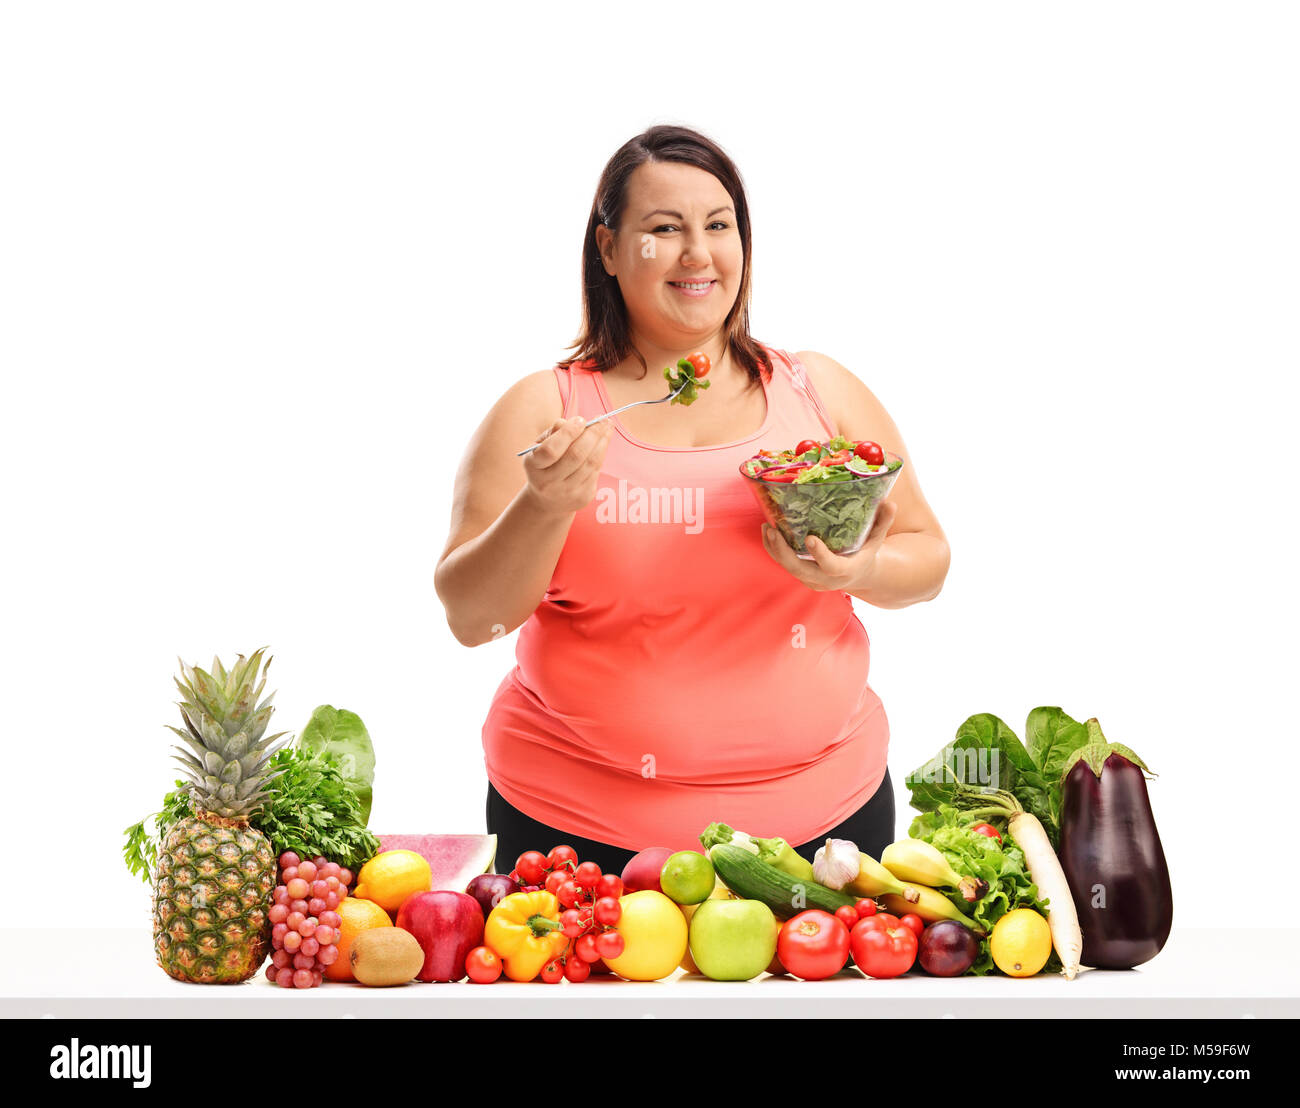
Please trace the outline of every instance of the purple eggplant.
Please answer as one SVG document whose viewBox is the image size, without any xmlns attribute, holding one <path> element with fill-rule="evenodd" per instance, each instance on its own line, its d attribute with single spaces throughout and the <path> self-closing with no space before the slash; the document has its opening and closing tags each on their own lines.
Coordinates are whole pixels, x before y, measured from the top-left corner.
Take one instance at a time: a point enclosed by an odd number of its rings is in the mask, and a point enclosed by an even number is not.
<svg viewBox="0 0 1300 1108">
<path fill-rule="evenodd" d="M 1074 899 L 1082 936 L 1082 965 L 1104 969 L 1129 969 L 1146 962 L 1160 952 L 1170 933 L 1172 922 L 1172 893 L 1168 868 L 1151 809 L 1145 777 L 1148 768 L 1131 749 L 1106 741 L 1095 718 L 1087 722 L 1089 741 L 1064 765 L 1058 855 Z"/>
</svg>

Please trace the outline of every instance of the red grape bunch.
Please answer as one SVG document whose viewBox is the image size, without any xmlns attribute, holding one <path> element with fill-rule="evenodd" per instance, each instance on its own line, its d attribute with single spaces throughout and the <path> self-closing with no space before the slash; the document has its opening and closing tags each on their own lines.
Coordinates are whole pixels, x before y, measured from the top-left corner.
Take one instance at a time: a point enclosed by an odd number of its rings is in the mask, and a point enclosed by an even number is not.
<svg viewBox="0 0 1300 1108">
<path fill-rule="evenodd" d="M 345 898 L 353 876 L 350 871 L 323 857 L 303 861 L 295 852 L 287 851 L 279 856 L 280 882 L 273 892 L 273 903 L 268 915 L 272 928 L 273 959 L 267 969 L 267 978 L 279 987 L 304 989 L 319 986 L 323 978 L 323 967 L 333 964 L 339 956 L 337 942 L 342 921 L 337 909 Z"/>
</svg>

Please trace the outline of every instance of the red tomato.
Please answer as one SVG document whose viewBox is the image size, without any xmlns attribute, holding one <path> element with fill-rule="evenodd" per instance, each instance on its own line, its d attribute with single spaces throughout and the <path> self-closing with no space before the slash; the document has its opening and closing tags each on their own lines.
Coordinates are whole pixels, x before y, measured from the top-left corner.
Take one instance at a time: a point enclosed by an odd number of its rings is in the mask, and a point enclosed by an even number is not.
<svg viewBox="0 0 1300 1108">
<path fill-rule="evenodd" d="M 859 918 L 857 909 L 851 906 L 843 906 L 835 910 L 835 917 L 843 922 L 847 928 L 851 929 L 856 923 Z"/>
<path fill-rule="evenodd" d="M 687 361 L 692 365 L 694 372 L 694 376 L 698 379 L 707 376 L 711 368 L 711 362 L 707 355 L 701 352 L 697 352 L 687 357 Z"/>
<path fill-rule="evenodd" d="M 567 980 L 573 983 L 580 983 L 588 978 L 592 971 L 592 964 L 575 957 L 569 957 L 564 963 L 564 975 Z"/>
<path fill-rule="evenodd" d="M 613 897 L 603 897 L 596 900 L 593 907 L 593 918 L 596 923 L 602 926 L 609 926 L 616 925 L 621 917 L 621 905 L 619 900 Z"/>
<path fill-rule="evenodd" d="M 502 975 L 502 964 L 497 954 L 485 946 L 478 946 L 471 950 L 466 958 L 466 970 L 470 981 L 477 983 L 493 983 Z"/>
<path fill-rule="evenodd" d="M 623 884 L 619 875 L 603 874 L 593 890 L 596 898 L 612 897 L 616 899 L 623 895 Z"/>
<path fill-rule="evenodd" d="M 565 975 L 565 969 L 563 961 L 558 957 L 546 963 L 540 974 L 540 978 L 544 983 L 553 984 L 561 982 Z"/>
<path fill-rule="evenodd" d="M 573 880 L 579 889 L 590 890 L 594 888 L 603 875 L 599 865 L 594 862 L 584 862 L 578 865 L 573 875 Z"/>
<path fill-rule="evenodd" d="M 594 948 L 599 955 L 601 960 L 617 958 L 623 954 L 625 949 L 625 941 L 622 935 L 616 930 L 611 930 L 600 931 L 595 935 Z"/>
<path fill-rule="evenodd" d="M 813 440 L 802 440 L 796 447 L 794 453 L 797 455 L 801 455 L 810 451 L 819 450 L 820 444 Z"/>
<path fill-rule="evenodd" d="M 547 866 L 547 857 L 536 851 L 527 851 L 518 858 L 515 869 L 520 875 L 520 884 L 540 885 L 543 881 Z"/>
<path fill-rule="evenodd" d="M 580 936 L 574 943 L 574 954 L 584 961 L 591 963 L 601 960 L 602 956 L 596 948 L 596 935 L 589 932 Z"/>
<path fill-rule="evenodd" d="M 866 463 L 874 465 L 884 465 L 884 454 L 882 448 L 876 443 L 864 440 L 856 444 L 854 453 Z"/>
<path fill-rule="evenodd" d="M 690 364 L 690 368 L 694 369 L 695 373 L 695 377 L 707 377 L 712 365 L 707 354 L 704 354 L 700 351 L 695 351 L 694 354 L 686 355 L 686 359 Z"/>
<path fill-rule="evenodd" d="M 996 829 L 989 824 L 985 823 L 979 823 L 971 826 L 972 831 L 988 837 L 996 839 L 1001 843 L 1002 837 Z"/>
<path fill-rule="evenodd" d="M 904 926 L 912 930 L 919 940 L 925 928 L 925 924 L 919 915 L 913 913 L 909 913 L 900 917 L 900 923 Z"/>
<path fill-rule="evenodd" d="M 567 865 L 569 869 L 576 868 L 579 860 L 576 851 L 570 845 L 559 845 L 552 848 L 546 858 L 553 870 Z"/>
<path fill-rule="evenodd" d="M 786 465 L 774 466 L 763 470 L 757 475 L 760 480 L 787 483 L 793 482 L 798 473 L 811 467 L 812 463 L 795 463 Z"/>
<path fill-rule="evenodd" d="M 858 920 L 850 935 L 850 944 L 854 962 L 868 976 L 880 979 L 897 977 L 909 971 L 916 960 L 919 945 L 916 934 L 891 914 L 881 913 Z"/>
<path fill-rule="evenodd" d="M 805 980 L 821 980 L 837 974 L 844 966 L 850 950 L 850 932 L 841 920 L 823 910 L 813 909 L 799 913 L 783 925 L 778 937 L 777 955 L 783 967 L 790 973 Z"/>
<path fill-rule="evenodd" d="M 879 909 L 874 899 L 862 898 L 857 901 L 856 906 L 856 911 L 859 918 L 864 918 L 874 916 Z"/>
</svg>

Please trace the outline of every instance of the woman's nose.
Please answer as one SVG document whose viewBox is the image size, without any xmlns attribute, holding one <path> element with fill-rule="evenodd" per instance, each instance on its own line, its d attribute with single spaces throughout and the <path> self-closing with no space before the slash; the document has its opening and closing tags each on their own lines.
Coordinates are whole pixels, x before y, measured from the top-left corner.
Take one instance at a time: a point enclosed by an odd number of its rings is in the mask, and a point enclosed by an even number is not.
<svg viewBox="0 0 1300 1108">
<path fill-rule="evenodd" d="M 684 234 L 683 239 L 682 261 L 686 264 L 706 265 L 710 262 L 711 258 L 706 239 L 702 231 L 689 231 Z"/>
</svg>

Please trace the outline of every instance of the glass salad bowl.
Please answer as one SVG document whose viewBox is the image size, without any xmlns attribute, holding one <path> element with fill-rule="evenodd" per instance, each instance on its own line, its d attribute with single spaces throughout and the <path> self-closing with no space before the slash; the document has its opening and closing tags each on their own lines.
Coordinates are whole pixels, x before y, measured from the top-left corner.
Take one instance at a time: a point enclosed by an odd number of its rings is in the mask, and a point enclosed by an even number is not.
<svg viewBox="0 0 1300 1108">
<path fill-rule="evenodd" d="M 754 457 L 743 462 L 739 470 L 753 492 L 767 521 L 776 528 L 800 558 L 814 560 L 805 547 L 809 534 L 820 538 L 832 553 L 847 555 L 859 552 L 871 530 L 880 503 L 888 496 L 904 463 L 895 453 L 883 452 L 883 464 L 873 466 L 856 457 L 835 465 L 800 463 L 773 466 L 771 458 Z"/>
</svg>

